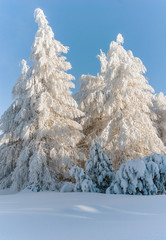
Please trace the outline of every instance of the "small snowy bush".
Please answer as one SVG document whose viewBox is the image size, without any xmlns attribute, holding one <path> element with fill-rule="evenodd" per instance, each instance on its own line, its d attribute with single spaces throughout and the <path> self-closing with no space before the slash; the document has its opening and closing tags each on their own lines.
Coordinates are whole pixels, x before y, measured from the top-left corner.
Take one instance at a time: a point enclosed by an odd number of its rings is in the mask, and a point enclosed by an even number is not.
<svg viewBox="0 0 166 240">
<path fill-rule="evenodd" d="M 86 163 L 85 170 L 77 166 L 72 167 L 70 171 L 71 176 L 74 176 L 76 181 L 75 187 L 75 191 L 92 192 L 98 192 L 105 193 L 106 188 L 107 189 L 114 177 L 114 170 L 111 162 L 103 151 L 102 148 L 99 143 L 94 140 L 93 139 L 91 146 L 90 153 L 90 157 L 87 161 Z"/>
<path fill-rule="evenodd" d="M 86 171 L 87 175 L 91 178 L 93 183 L 95 184 L 97 188 L 96 190 L 99 192 L 105 192 L 105 191 L 110 184 L 114 177 L 114 170 L 111 162 L 107 156 L 103 151 L 102 147 L 100 145 L 97 141 L 93 140 L 91 145 L 90 152 L 90 158 L 87 160 L 86 165 Z"/>
<path fill-rule="evenodd" d="M 61 188 L 60 192 L 74 192 L 74 189 L 75 185 L 71 182 L 64 182 L 62 187 Z"/>
<path fill-rule="evenodd" d="M 81 168 L 77 166 L 73 166 L 70 171 L 70 175 L 74 177 L 76 181 L 74 189 L 75 192 L 95 192 L 95 187 L 88 175 L 87 176 L 83 168 Z"/>
<path fill-rule="evenodd" d="M 111 184 L 111 186 L 107 189 L 107 193 L 124 194 L 137 194 L 143 190 L 143 186 L 142 182 L 145 174 L 146 168 L 146 167 L 143 160 L 142 162 L 140 159 L 135 159 L 137 160 L 129 160 L 125 163 L 122 164 L 116 174 L 115 179 Z"/>
<path fill-rule="evenodd" d="M 157 154 L 153 154 L 150 156 L 148 156 L 144 158 L 145 163 L 146 161 L 146 166 L 149 173 L 150 174 L 152 175 L 153 181 L 157 189 L 157 193 L 163 194 L 161 193 L 166 193 L 166 155 Z"/>
<path fill-rule="evenodd" d="M 152 195 L 166 192 L 166 156 L 158 154 L 153 154 L 149 156 L 147 156 L 141 160 L 141 159 L 132 160 L 128 160 L 127 162 L 122 164 L 120 168 L 117 172 L 114 180 L 111 184 L 109 188 L 107 188 L 107 193 L 121 194 L 144 195 Z"/>
</svg>

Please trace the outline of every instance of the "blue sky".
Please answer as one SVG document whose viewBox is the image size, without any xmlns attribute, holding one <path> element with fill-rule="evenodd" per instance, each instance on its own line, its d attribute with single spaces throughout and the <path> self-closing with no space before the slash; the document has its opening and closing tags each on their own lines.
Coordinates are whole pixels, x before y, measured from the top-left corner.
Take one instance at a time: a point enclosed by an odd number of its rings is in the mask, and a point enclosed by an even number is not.
<svg viewBox="0 0 166 240">
<path fill-rule="evenodd" d="M 166 4 L 166 0 L 0 0 L 0 115 L 5 111 L 12 102 L 11 94 L 12 88 L 20 74 L 20 69 L 19 64 L 22 58 L 28 60 L 31 52 L 31 48 L 37 28 L 33 15 L 34 9 L 38 7 L 43 10 L 55 34 L 55 38 L 60 41 L 65 45 L 70 47 L 70 51 L 67 55 L 67 59 L 71 62 L 73 68 L 71 72 L 76 78 L 76 89 L 73 91 L 78 91 L 78 86 L 77 81 L 81 74 L 91 74 L 96 75 L 100 68 L 99 62 L 96 56 L 102 48 L 103 52 L 108 52 L 109 43 L 113 40 L 115 40 L 118 33 L 122 34 L 125 40 L 124 45 L 125 49 L 131 49 L 135 55 L 141 59 L 147 69 L 147 77 L 151 86 L 154 88 L 157 93 L 161 91 L 166 95 Z"/>
</svg>

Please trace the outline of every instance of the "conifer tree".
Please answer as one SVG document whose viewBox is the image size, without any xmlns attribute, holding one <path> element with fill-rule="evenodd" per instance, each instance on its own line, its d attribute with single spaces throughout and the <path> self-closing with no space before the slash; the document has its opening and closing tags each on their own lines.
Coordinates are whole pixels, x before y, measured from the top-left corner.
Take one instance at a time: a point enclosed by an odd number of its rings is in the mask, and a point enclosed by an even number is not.
<svg viewBox="0 0 166 240">
<path fill-rule="evenodd" d="M 22 131 L 23 125 L 21 120 L 24 114 L 25 114 L 25 110 L 24 108 L 21 112 L 22 105 L 23 107 L 24 95 L 24 90 L 26 82 L 26 79 L 28 68 L 25 60 L 22 60 L 22 67 L 21 74 L 16 83 L 13 89 L 12 95 L 13 93 L 13 98 L 15 98 L 18 94 L 19 96 L 5 112 L 1 117 L 0 122 L 0 128 L 3 133 L 1 136 L 0 141 L 0 187 L 3 188 L 10 187 L 10 186 L 12 182 L 12 174 L 16 166 L 16 163 L 19 156 L 19 154 L 22 148 L 22 143 L 21 139 L 22 135 Z"/>
<path fill-rule="evenodd" d="M 114 170 L 112 166 L 112 162 L 108 159 L 107 155 L 104 153 L 102 148 L 98 142 L 94 140 L 93 140 L 91 145 L 90 152 L 90 156 L 85 165 L 85 171 L 84 169 L 77 166 L 76 165 L 71 168 L 70 172 L 71 176 L 74 176 L 75 180 L 75 185 L 74 190 L 76 191 L 91 192 L 98 192 L 105 193 L 106 190 L 110 185 L 114 178 Z"/>
<path fill-rule="evenodd" d="M 153 152 L 162 153 L 166 153 L 166 148 L 158 135 L 157 130 L 154 125 L 152 120 L 155 113 L 151 110 L 152 106 L 153 93 L 154 91 L 143 74 L 147 71 L 139 58 L 134 57 L 131 51 L 126 51 L 122 45 L 124 40 L 121 34 L 118 34 L 116 42 L 113 41 L 110 45 L 107 57 L 108 62 L 105 74 L 105 80 L 106 86 L 104 90 L 106 96 L 106 100 L 104 104 L 103 110 L 107 118 L 107 125 L 100 136 L 99 141 L 104 148 L 111 153 L 111 158 L 113 161 L 116 168 L 123 162 L 124 162 L 128 159 L 134 159 L 148 155 L 149 155 Z"/>
<path fill-rule="evenodd" d="M 97 141 L 93 140 L 91 145 L 90 152 L 90 158 L 87 160 L 86 165 L 86 173 L 90 178 L 96 187 L 96 191 L 102 192 L 105 193 L 106 188 L 108 188 L 114 177 L 114 170 L 112 166 L 112 163 L 107 156 L 103 151 L 102 147 L 100 145 Z"/>
<path fill-rule="evenodd" d="M 97 74 L 97 76 L 87 75 L 82 75 L 79 80 L 80 85 L 80 89 L 79 92 L 74 95 L 74 97 L 77 102 L 79 106 L 79 109 L 85 113 L 85 116 L 81 118 L 80 122 L 83 127 L 84 138 L 83 138 L 79 144 L 79 147 L 86 155 L 88 157 L 90 145 L 93 139 L 97 138 L 101 129 L 103 128 L 103 118 L 101 122 L 101 112 L 103 108 L 103 98 L 104 96 L 102 91 L 105 86 L 104 79 L 105 72 L 107 63 L 107 60 L 105 54 L 100 49 L 100 55 L 96 56 L 98 57 L 100 61 L 101 67 L 100 73 Z"/>
<path fill-rule="evenodd" d="M 166 97 L 161 91 L 161 93 L 154 95 L 153 102 L 153 109 L 156 114 L 155 122 L 157 130 L 158 130 L 158 133 L 160 137 L 166 146 Z"/>
<path fill-rule="evenodd" d="M 115 168 L 119 168 L 120 164 L 129 159 L 135 159 L 140 156 L 141 158 L 154 152 L 162 154 L 166 154 L 166 147 L 163 140 L 160 136 L 154 120 L 156 119 L 156 113 L 153 108 L 153 88 L 149 85 L 147 80 L 144 75 L 146 70 L 142 62 L 139 58 L 133 56 L 133 53 L 124 49 L 122 45 L 124 40 L 121 34 L 118 34 L 116 41 L 111 42 L 107 56 L 108 57 L 102 56 L 104 64 L 102 78 L 103 79 L 102 90 L 95 91 L 91 94 L 89 89 L 86 97 L 81 101 L 80 106 L 84 106 L 89 111 L 85 111 L 87 117 L 84 118 L 82 123 L 86 141 L 87 145 L 85 149 L 89 150 L 91 139 L 96 139 L 101 145 L 106 153 L 112 161 Z"/>
<path fill-rule="evenodd" d="M 75 192 L 95 192 L 96 190 L 95 185 L 92 181 L 92 180 L 86 173 L 83 168 L 81 168 L 75 165 L 75 166 L 72 167 L 70 171 L 70 175 L 73 176 L 74 176 L 75 180 L 75 184 L 74 189 Z"/>
<path fill-rule="evenodd" d="M 141 195 L 150 195 L 161 194 L 166 193 L 166 157 L 165 155 L 157 154 L 152 154 L 149 156 L 147 156 L 142 159 L 129 160 L 124 163 L 120 166 L 120 169 L 116 172 L 115 179 L 111 182 L 110 186 L 107 190 L 106 193 L 120 194 Z"/>
<path fill-rule="evenodd" d="M 32 48 L 32 52 L 30 59 L 33 63 L 31 67 L 27 68 L 24 63 L 23 71 L 21 77 L 17 82 L 13 90 L 14 97 L 17 97 L 13 105 L 6 111 L 1 119 L 1 128 L 3 135 L 0 144 L 0 170 L 1 172 L 0 187 L 3 188 L 12 186 L 14 189 L 19 190 L 28 187 L 34 190 L 53 190 L 57 188 L 60 181 L 69 177 L 69 168 L 81 158 L 75 147 L 82 137 L 81 126 L 73 120 L 83 115 L 81 111 L 77 109 L 77 105 L 75 101 L 71 96 L 70 88 L 74 88 L 74 84 L 70 81 L 75 78 L 70 74 L 65 72 L 71 68 L 70 63 L 65 61 L 67 59 L 61 54 L 68 53 L 68 47 L 64 47 L 60 42 L 54 39 L 54 35 L 42 10 L 37 8 L 35 11 L 35 19 L 38 24 L 38 28 Z"/>
</svg>

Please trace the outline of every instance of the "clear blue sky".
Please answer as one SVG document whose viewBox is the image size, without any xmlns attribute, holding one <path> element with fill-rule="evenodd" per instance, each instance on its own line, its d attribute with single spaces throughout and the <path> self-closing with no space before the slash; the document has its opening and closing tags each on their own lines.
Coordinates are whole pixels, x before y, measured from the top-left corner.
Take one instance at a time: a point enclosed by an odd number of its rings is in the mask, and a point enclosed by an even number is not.
<svg viewBox="0 0 166 240">
<path fill-rule="evenodd" d="M 19 63 L 24 57 L 27 61 L 31 52 L 31 48 L 37 28 L 33 15 L 34 9 L 38 7 L 43 10 L 55 34 L 55 38 L 60 41 L 65 45 L 70 47 L 70 51 L 67 55 L 67 59 L 71 62 L 73 68 L 71 72 L 76 78 L 76 88 L 74 91 L 78 90 L 77 81 L 81 74 L 92 74 L 96 75 L 100 68 L 99 62 L 96 56 L 101 48 L 106 53 L 110 42 L 116 39 L 116 34 L 121 33 L 124 37 L 124 45 L 125 49 L 131 49 L 135 55 L 141 59 L 147 69 L 147 77 L 151 86 L 154 88 L 157 93 L 161 91 L 166 94 L 166 0 L 0 0 L 0 115 L 5 111 L 12 102 L 11 95 L 11 90 L 20 74 L 20 70 Z"/>
</svg>

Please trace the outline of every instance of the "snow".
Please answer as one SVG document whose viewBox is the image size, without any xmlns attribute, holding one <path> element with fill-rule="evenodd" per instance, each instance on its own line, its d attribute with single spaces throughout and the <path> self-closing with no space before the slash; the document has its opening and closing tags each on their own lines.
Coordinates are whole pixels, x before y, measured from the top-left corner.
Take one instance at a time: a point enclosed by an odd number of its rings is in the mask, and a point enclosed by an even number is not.
<svg viewBox="0 0 166 240">
<path fill-rule="evenodd" d="M 150 196 L 116 195 L 89 193 L 70 193 L 48 192 L 35 192 L 25 191 L 15 194 L 8 194 L 7 191 L 0 191 L 0 240 L 43 240 L 47 239 L 66 240 L 88 240 L 92 239 L 97 240 L 101 239 L 108 240 L 166 240 L 166 234 L 165 225 L 166 223 L 166 210 L 165 205 L 166 199 L 166 195 Z"/>
</svg>

